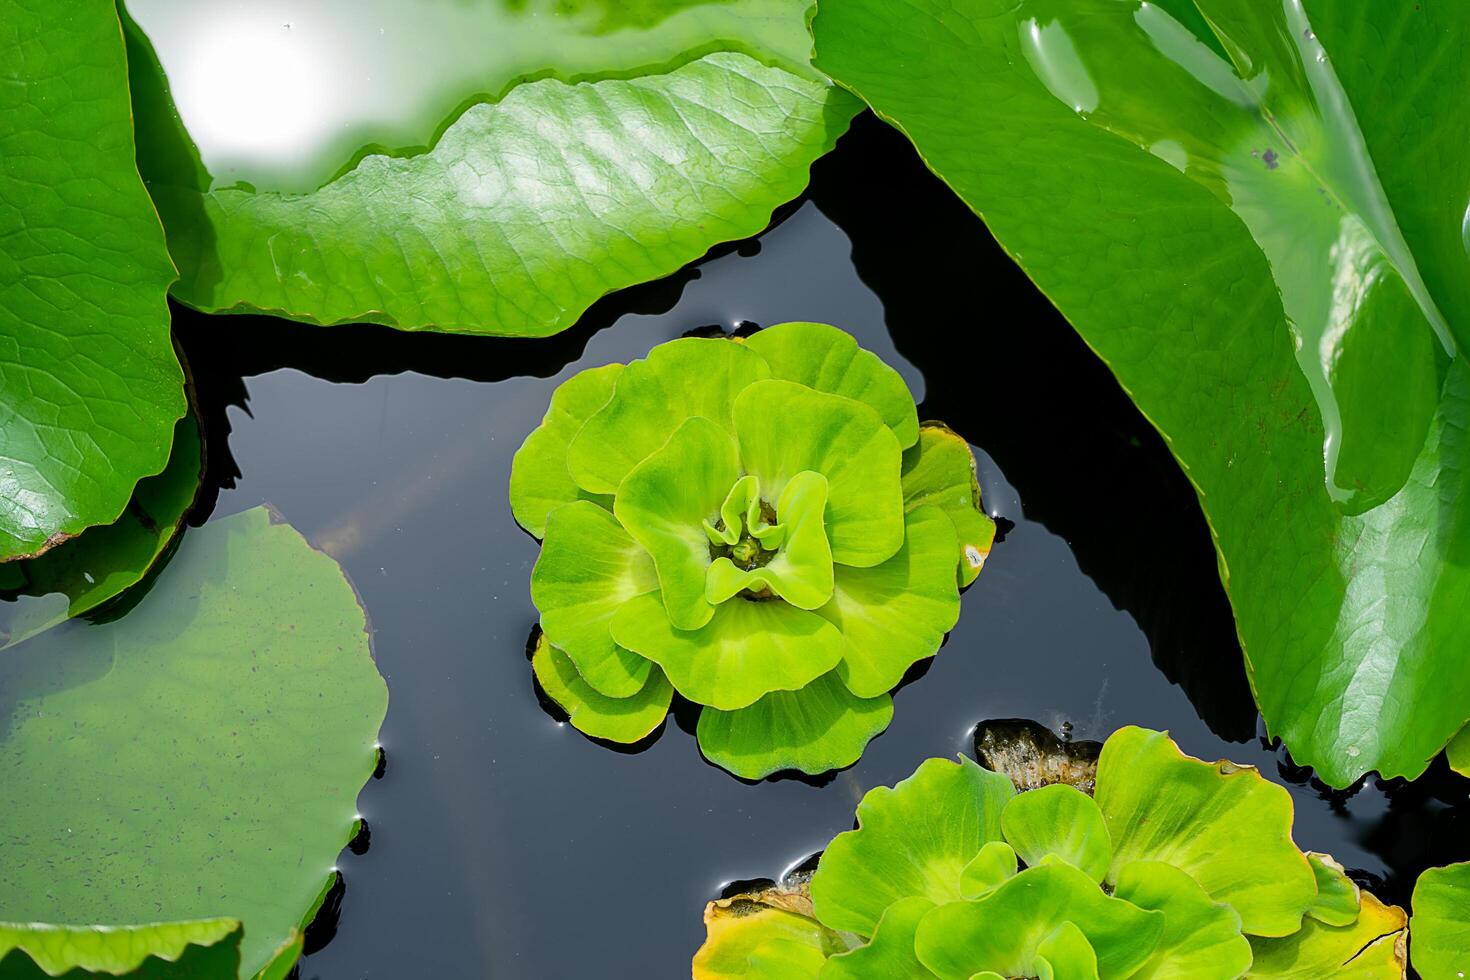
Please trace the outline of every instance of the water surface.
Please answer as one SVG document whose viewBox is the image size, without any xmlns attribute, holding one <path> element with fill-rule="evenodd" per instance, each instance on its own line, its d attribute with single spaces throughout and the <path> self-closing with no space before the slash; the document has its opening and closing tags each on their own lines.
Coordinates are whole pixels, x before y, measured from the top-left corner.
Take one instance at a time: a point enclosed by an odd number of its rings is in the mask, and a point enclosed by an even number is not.
<svg viewBox="0 0 1470 980">
<path fill-rule="evenodd" d="M 203 317 L 179 311 L 179 332 L 203 398 L 211 468 L 205 509 L 222 516 L 265 501 L 342 561 L 363 595 L 392 697 L 383 736 L 389 764 L 359 799 L 372 831 L 364 854 L 343 853 L 344 895 L 313 930 L 302 978 L 679 978 L 702 938 L 701 907 L 732 880 L 776 876 L 848 827 L 863 792 L 908 776 L 923 758 L 969 751 L 972 724 L 987 717 L 1031 717 L 1097 739 L 1124 723 L 1170 729 L 1187 753 L 1260 765 L 1270 777 L 1292 781 L 1300 846 L 1329 851 L 1402 904 L 1423 865 L 1470 858 L 1470 813 L 1441 803 L 1465 787 L 1438 766 L 1421 782 L 1327 793 L 1261 740 L 1207 529 L 1192 491 L 1156 435 L 1084 345 L 898 136 L 865 116 L 816 171 L 811 191 L 767 231 L 671 278 L 605 299 L 564 336 L 533 342 L 400 334 L 374 327 L 312 328 L 259 317 Z M 511 455 L 539 419 L 556 384 L 582 368 L 634 357 L 691 329 L 794 319 L 838 323 L 899 368 L 921 400 L 920 418 L 944 418 L 976 445 L 986 506 L 1006 529 L 944 649 L 897 693 L 893 723 L 854 767 L 831 777 L 743 783 L 700 759 L 689 716 L 676 715 L 638 751 L 616 751 L 586 739 L 539 704 L 523 648 L 536 616 L 527 591 L 538 544 L 512 522 L 506 492 Z"/>
</svg>

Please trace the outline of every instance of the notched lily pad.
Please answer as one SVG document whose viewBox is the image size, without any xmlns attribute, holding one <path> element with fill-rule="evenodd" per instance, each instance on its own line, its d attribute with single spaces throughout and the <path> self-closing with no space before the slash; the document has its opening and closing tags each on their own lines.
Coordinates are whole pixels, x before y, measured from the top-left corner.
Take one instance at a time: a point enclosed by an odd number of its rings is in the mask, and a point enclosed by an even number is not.
<svg viewBox="0 0 1470 980">
<path fill-rule="evenodd" d="M 39 923 L 87 923 L 115 928 L 225 916 L 241 922 L 240 975 L 248 978 L 269 967 L 283 976 L 300 948 L 300 931 L 335 878 L 334 860 L 357 830 L 356 795 L 378 766 L 377 733 L 386 709 L 387 689 L 374 664 L 364 612 L 338 564 L 258 507 L 191 532 L 146 596 L 120 620 L 46 632 L 0 656 L 1 710 L 0 809 L 5 815 L 6 845 L 0 849 L 0 905 L 8 919 Z M 168 841 L 169 861 L 157 860 L 156 842 Z"/>
</svg>

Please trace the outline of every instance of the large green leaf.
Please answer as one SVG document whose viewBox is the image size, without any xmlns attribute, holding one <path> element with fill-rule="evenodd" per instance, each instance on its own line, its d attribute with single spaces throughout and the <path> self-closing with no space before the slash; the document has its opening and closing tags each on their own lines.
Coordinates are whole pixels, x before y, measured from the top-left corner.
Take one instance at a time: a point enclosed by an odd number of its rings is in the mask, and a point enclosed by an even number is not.
<svg viewBox="0 0 1470 980">
<path fill-rule="evenodd" d="M 75 977 L 67 971 L 82 970 L 84 976 L 116 975 L 157 980 L 207 977 L 232 978 L 238 974 L 241 927 L 236 919 L 221 918 L 123 927 L 74 927 L 37 924 L 0 923 L 0 977 L 11 980 L 63 975 Z"/>
<path fill-rule="evenodd" d="M 1470 534 L 1461 484 L 1470 452 L 1470 368 L 1456 350 L 1470 338 L 1469 260 L 1462 235 L 1470 176 L 1466 155 L 1470 65 L 1456 47 L 1470 29 L 1470 6 L 1456 2 L 1334 4 L 1328 0 L 1146 4 L 1133 0 L 825 0 L 815 22 L 818 64 L 902 129 L 1105 360 L 1146 415 L 1159 427 L 1201 494 L 1239 626 L 1251 682 L 1270 731 L 1331 784 L 1344 786 L 1366 771 L 1416 777 L 1470 714 L 1470 678 L 1454 657 L 1470 630 Z"/>
<path fill-rule="evenodd" d="M 95 525 L 109 524 L 122 513 L 140 479 L 160 472 L 168 461 L 175 422 L 186 412 L 182 371 L 172 348 L 165 294 L 175 275 L 164 246 L 162 229 L 137 173 L 126 84 L 127 70 L 119 23 L 111 0 L 85 0 L 59 5 L 43 0 L 0 0 L 0 64 L 5 65 L 0 94 L 0 332 L 0 561 L 38 553 Z"/>
<path fill-rule="evenodd" d="M 1416 883 L 1412 899 L 1413 916 L 1410 922 L 1410 950 L 1414 968 L 1427 980 L 1447 980 L 1470 974 L 1470 862 L 1425 870 Z"/>
<path fill-rule="evenodd" d="M 265 310 L 320 325 L 366 320 L 404 328 L 521 336 L 547 335 L 569 327 L 594 300 L 611 291 L 672 273 L 720 242 L 752 236 L 807 185 L 809 167 L 844 130 L 859 104 L 812 71 L 807 63 L 806 0 L 683 0 L 624 9 L 615 31 L 580 7 L 492 0 L 429 9 L 385 1 L 297 4 L 284 26 L 280 7 L 254 15 L 222 1 L 132 0 L 135 106 L 148 145 L 139 160 L 165 223 L 181 277 L 174 292 L 185 303 L 209 311 Z"/>
<path fill-rule="evenodd" d="M 8 563 L 0 573 L 0 600 L 14 603 L 13 610 L 0 605 L 0 649 L 22 641 L 66 620 L 98 609 L 139 582 L 156 567 L 171 546 L 198 492 L 203 462 L 199 428 L 192 413 L 177 423 L 170 462 L 162 473 L 140 481 L 125 513 L 113 524 L 92 529 L 87 534 L 34 558 Z"/>
<path fill-rule="evenodd" d="M 228 916 L 244 924 L 240 972 L 249 977 L 266 966 L 316 905 L 331 879 L 335 857 L 356 830 L 355 796 L 376 767 L 375 738 L 386 708 L 386 688 L 374 665 L 363 612 L 338 565 L 259 507 L 192 532 L 147 596 L 126 616 L 112 623 L 48 631 L 0 657 L 6 735 L 0 742 L 0 809 L 5 815 L 0 861 L 0 906 L 13 921 L 121 926 Z"/>
</svg>

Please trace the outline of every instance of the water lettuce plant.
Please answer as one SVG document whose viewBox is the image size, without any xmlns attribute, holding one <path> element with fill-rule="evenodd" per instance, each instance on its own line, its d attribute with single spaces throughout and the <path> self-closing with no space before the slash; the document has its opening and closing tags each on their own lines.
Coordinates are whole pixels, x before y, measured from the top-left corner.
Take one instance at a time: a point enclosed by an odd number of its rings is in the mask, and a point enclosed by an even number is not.
<svg viewBox="0 0 1470 980">
<path fill-rule="evenodd" d="M 363 610 L 338 565 L 261 507 L 192 530 L 148 593 L 124 616 L 109 623 L 55 628 L 0 653 L 0 771 L 0 809 L 6 816 L 0 851 L 0 976 L 87 975 L 284 978 L 302 949 L 302 934 L 333 882 L 336 856 L 359 828 L 354 799 L 377 765 L 376 737 L 386 709 L 387 689 L 374 664 Z"/>
<path fill-rule="evenodd" d="M 803 191 L 811 163 L 831 148 L 861 104 L 810 67 L 806 0 L 709 0 L 615 5 L 616 17 L 581 4 L 495 0 L 473 4 L 406 5 L 382 0 L 300 4 L 297 18 L 277 7 L 256 14 L 220 0 L 184 5 L 165 0 L 128 0 L 130 52 L 142 171 L 164 221 L 180 277 L 172 295 L 210 313 L 258 310 L 322 325 L 367 320 L 401 328 L 518 336 L 545 336 L 569 327 L 594 300 L 615 289 L 669 275 L 720 242 L 748 237 L 766 226 L 774 209 Z"/>
<path fill-rule="evenodd" d="M 171 343 L 166 293 L 176 276 L 165 247 L 163 231 L 136 169 L 123 42 L 112 0 L 81 0 L 60 6 L 40 0 L 0 0 L 0 62 L 6 66 L 6 83 L 0 93 L 0 360 L 0 562 L 37 555 L 95 526 L 110 524 L 123 513 L 138 481 L 165 469 L 176 424 L 186 411 L 183 373 Z"/>
<path fill-rule="evenodd" d="M 588 735 L 620 742 L 636 742 L 658 726 L 675 692 L 701 707 L 697 738 L 706 757 L 741 777 L 760 778 L 785 768 L 815 773 L 850 765 L 892 718 L 891 692 L 911 665 L 934 654 L 959 615 L 959 587 L 974 580 L 990 549 L 995 526 L 981 510 L 972 455 L 963 439 L 936 423 L 920 426 L 913 398 L 897 373 L 839 329 L 821 324 L 788 322 L 740 339 L 682 338 L 655 347 L 644 360 L 583 370 L 557 387 L 544 420 L 514 456 L 510 502 L 518 523 L 544 543 L 530 582 L 545 641 L 532 658 L 542 688 Z"/>
<path fill-rule="evenodd" d="M 1412 898 L 1412 909 L 1410 949 L 1413 966 L 1424 980 L 1458 980 L 1470 973 L 1470 862 L 1425 870 L 1417 881 Z"/>
<path fill-rule="evenodd" d="M 1300 852 L 1291 839 L 1292 808 L 1289 794 L 1252 768 L 1188 758 L 1163 733 L 1127 726 L 1107 739 L 1097 764 L 1095 796 L 1061 782 L 1017 793 L 1011 779 L 969 761 L 926 760 L 906 781 L 869 791 L 857 808 L 858 827 L 832 840 L 806 886 L 713 902 L 705 914 L 709 937 L 694 959 L 694 980 L 725 978 L 921 978 L 1000 980 L 1004 978 L 1182 978 L 1403 976 L 1404 914 L 1361 891 L 1328 856 Z"/>
<path fill-rule="evenodd" d="M 1318 0 L 1116 0 L 822 0 L 814 24 L 816 63 L 910 137 L 930 167 L 957 192 L 1106 363 L 1166 441 L 1199 492 L 1237 620 L 1250 681 L 1269 730 L 1331 785 L 1345 787 L 1367 771 L 1416 778 L 1470 716 L 1470 679 L 1457 654 L 1470 634 L 1470 577 L 1464 430 L 1470 423 L 1470 290 L 1464 227 L 1470 188 L 1470 124 L 1461 108 L 1470 94 L 1470 66 L 1458 47 L 1470 32 L 1470 6 L 1456 0 L 1355 4 Z"/>
</svg>

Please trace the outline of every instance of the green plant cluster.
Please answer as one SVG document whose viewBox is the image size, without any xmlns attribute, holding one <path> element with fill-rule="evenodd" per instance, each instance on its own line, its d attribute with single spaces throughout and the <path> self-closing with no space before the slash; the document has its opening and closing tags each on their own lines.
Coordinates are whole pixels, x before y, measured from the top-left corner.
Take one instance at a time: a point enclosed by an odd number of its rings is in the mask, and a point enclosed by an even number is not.
<svg viewBox="0 0 1470 980">
<path fill-rule="evenodd" d="M 1301 852 L 1291 839 L 1292 807 L 1289 794 L 1251 768 L 1186 758 L 1165 734 L 1129 726 L 1108 738 L 1097 765 L 1094 796 L 1060 783 L 1017 793 L 1010 778 L 969 761 L 928 760 L 898 786 L 871 790 L 857 807 L 858 827 L 832 840 L 804 892 L 713 903 L 705 915 L 709 937 L 694 959 L 695 979 L 945 980 L 1183 978 L 1221 980 L 1243 977 L 1403 976 L 1405 915 L 1361 891 L 1329 857 Z"/>
<path fill-rule="evenodd" d="M 674 692 L 702 707 L 697 734 L 706 757 L 741 777 L 760 778 L 783 768 L 815 773 L 850 765 L 892 716 L 891 692 L 912 664 L 934 654 L 959 615 L 959 587 L 973 580 L 989 552 L 995 525 L 980 509 L 974 463 L 966 442 L 941 425 L 920 426 L 913 398 L 898 373 L 836 327 L 788 322 L 740 339 L 682 338 L 655 347 L 645 360 L 584 370 L 558 387 L 544 420 L 514 456 L 510 501 L 518 522 L 544 543 L 530 583 L 545 640 L 532 659 L 539 682 L 581 731 L 599 738 L 632 743 L 650 734 L 666 715 Z"/>
</svg>

